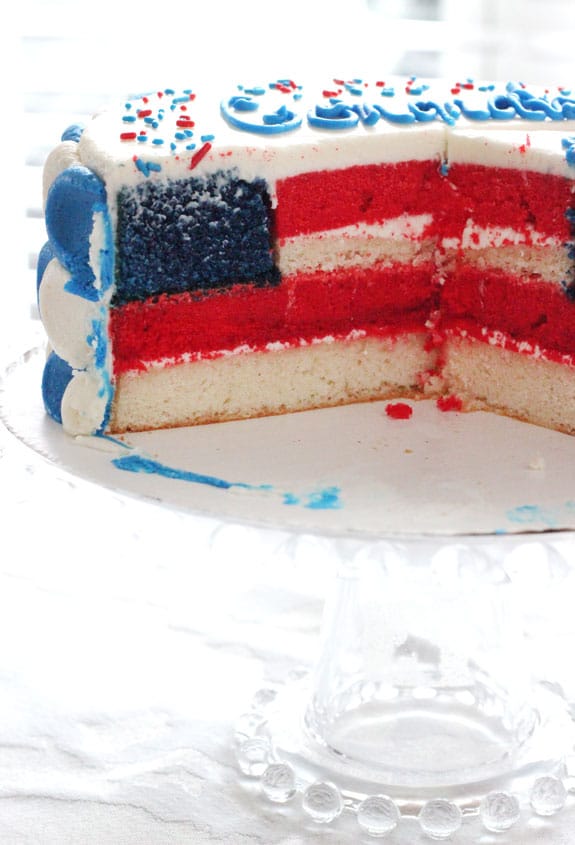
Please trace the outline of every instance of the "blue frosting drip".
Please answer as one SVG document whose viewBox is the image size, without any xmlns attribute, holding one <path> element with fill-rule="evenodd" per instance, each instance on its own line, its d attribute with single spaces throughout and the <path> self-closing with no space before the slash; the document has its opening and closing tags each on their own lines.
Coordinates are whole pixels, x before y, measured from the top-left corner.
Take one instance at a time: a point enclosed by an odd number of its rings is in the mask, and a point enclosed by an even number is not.
<svg viewBox="0 0 575 845">
<path fill-rule="evenodd" d="M 272 493 L 277 492 L 271 484 L 262 484 L 256 485 L 243 482 L 231 482 L 219 477 L 176 468 L 136 453 L 132 453 L 112 459 L 112 464 L 119 470 L 140 474 L 154 475 L 173 480 L 204 485 L 222 490 L 237 488 L 251 491 L 268 492 Z M 334 486 L 312 491 L 303 495 L 297 495 L 291 492 L 283 492 L 282 497 L 283 504 L 291 506 L 299 505 L 311 510 L 334 510 L 342 507 L 339 488 Z"/>
<path fill-rule="evenodd" d="M 80 139 L 84 130 L 84 126 L 79 124 L 72 124 L 63 132 L 61 137 L 61 141 L 71 141 L 78 142 Z"/>
<path fill-rule="evenodd" d="M 61 410 L 62 397 L 73 375 L 73 371 L 69 364 L 58 356 L 54 351 L 49 356 L 46 362 L 43 373 L 42 382 L 42 394 L 45 408 L 48 415 L 61 425 L 62 421 Z"/>
<path fill-rule="evenodd" d="M 94 214 L 98 212 L 107 213 L 105 186 L 101 180 L 85 166 L 73 166 L 60 173 L 53 183 L 48 193 L 45 216 L 46 226 L 54 254 L 72 276 L 67 289 L 91 301 L 97 301 L 100 293 L 94 288 L 95 275 L 90 264 L 90 239 L 92 231 Z"/>
</svg>

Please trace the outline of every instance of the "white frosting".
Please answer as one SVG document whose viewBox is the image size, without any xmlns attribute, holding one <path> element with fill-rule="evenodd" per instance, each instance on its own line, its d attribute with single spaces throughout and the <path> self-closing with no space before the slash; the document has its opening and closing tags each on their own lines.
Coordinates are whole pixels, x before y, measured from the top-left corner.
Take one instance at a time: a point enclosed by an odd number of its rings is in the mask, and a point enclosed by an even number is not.
<svg viewBox="0 0 575 845">
<path fill-rule="evenodd" d="M 483 249 L 491 247 L 496 248 L 512 245 L 522 245 L 527 244 L 542 247 L 562 247 L 562 242 L 558 239 L 533 230 L 520 231 L 507 227 L 503 228 L 494 226 L 482 227 L 472 221 L 468 220 L 460 238 L 442 238 L 442 247 L 448 249 Z"/>
<path fill-rule="evenodd" d="M 53 349 L 59 357 L 68 362 L 72 368 L 83 369 L 92 363 L 93 349 L 88 341 L 93 329 L 93 324 L 99 317 L 99 305 L 69 292 L 66 287 L 70 279 L 69 274 L 56 258 L 48 263 L 43 275 L 39 293 L 39 306 L 42 319 Z"/>
<path fill-rule="evenodd" d="M 449 132 L 447 151 L 449 164 L 464 163 L 539 172 L 575 180 L 575 167 L 568 164 L 562 144 L 563 134 L 557 130 L 562 129 L 565 136 L 574 132 L 574 121 L 566 123 L 562 122 L 557 125 L 550 122 L 534 123 L 522 129 L 500 129 L 498 122 L 476 128 L 455 128 Z"/>
<path fill-rule="evenodd" d="M 78 165 L 80 162 L 77 142 L 71 141 L 63 141 L 54 148 L 49 154 L 45 162 L 43 172 L 43 202 L 45 207 L 48 192 L 50 187 L 59 174 L 71 166 Z"/>
<path fill-rule="evenodd" d="M 102 381 L 96 372 L 80 371 L 75 373 L 72 379 L 67 386 L 63 396 L 61 409 L 62 423 L 65 430 L 72 435 L 89 435 L 98 430 L 106 414 L 107 402 L 106 392 L 102 388 Z"/>
</svg>

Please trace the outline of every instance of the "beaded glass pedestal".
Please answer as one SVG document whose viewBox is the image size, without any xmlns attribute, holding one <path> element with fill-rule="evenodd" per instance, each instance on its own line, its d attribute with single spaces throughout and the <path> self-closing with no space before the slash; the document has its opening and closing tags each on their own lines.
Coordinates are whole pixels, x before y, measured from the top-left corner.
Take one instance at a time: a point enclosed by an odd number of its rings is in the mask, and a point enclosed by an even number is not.
<svg viewBox="0 0 575 845">
<path fill-rule="evenodd" d="M 490 555 L 486 544 L 471 542 L 434 543 L 431 555 L 428 543 L 359 545 L 343 560 L 325 607 L 320 654 L 314 670 L 289 678 L 278 687 L 260 690 L 236 726 L 235 741 L 238 764 L 243 774 L 259 780 L 263 795 L 276 804 L 300 799 L 303 813 L 320 824 L 328 824 L 350 811 L 365 835 L 382 838 L 407 819 L 417 819 L 422 832 L 432 839 L 447 839 L 459 829 L 467 816 L 480 816 L 484 830 L 501 833 L 521 823 L 525 807 L 537 815 L 554 815 L 566 804 L 570 782 L 569 760 L 575 740 L 575 732 L 567 701 L 552 686 L 535 678 L 524 628 L 521 604 L 502 557 Z"/>
</svg>

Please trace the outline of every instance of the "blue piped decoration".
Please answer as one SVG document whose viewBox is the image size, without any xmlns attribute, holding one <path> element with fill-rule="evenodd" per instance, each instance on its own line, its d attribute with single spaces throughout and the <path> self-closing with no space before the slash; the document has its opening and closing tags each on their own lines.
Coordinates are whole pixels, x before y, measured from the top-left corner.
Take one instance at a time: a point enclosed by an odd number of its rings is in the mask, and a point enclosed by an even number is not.
<svg viewBox="0 0 575 845">
<path fill-rule="evenodd" d="M 463 100 L 459 98 L 454 100 L 454 104 L 457 106 L 464 117 L 473 120 L 481 121 L 490 119 L 491 113 L 488 108 L 468 108 Z"/>
<path fill-rule="evenodd" d="M 429 101 L 419 101 L 414 104 L 409 102 L 408 107 L 418 122 L 429 122 L 434 121 L 438 117 L 449 125 L 454 125 L 459 115 L 459 110 L 450 104 L 446 104 L 446 108 L 437 102 Z"/>
<path fill-rule="evenodd" d="M 36 272 L 36 284 L 37 300 L 38 302 L 40 288 L 45 271 L 49 263 L 54 257 L 54 251 L 50 242 L 48 240 L 41 249 L 38 256 Z"/>
<path fill-rule="evenodd" d="M 61 358 L 53 351 L 47 359 L 44 369 L 42 380 L 42 394 L 45 408 L 48 415 L 58 423 L 62 424 L 61 408 L 62 398 L 67 387 L 73 376 L 73 371 L 69 364 Z"/>
<path fill-rule="evenodd" d="M 220 109 L 223 117 L 230 125 L 240 130 L 263 134 L 278 134 L 292 131 L 300 127 L 302 123 L 302 116 L 284 104 L 278 110 L 267 112 L 262 108 L 260 103 L 248 96 L 242 95 L 237 95 L 221 103 Z"/>
<path fill-rule="evenodd" d="M 507 96 L 503 95 L 499 95 L 488 100 L 488 109 L 492 119 L 501 120 L 510 120 L 515 118 L 517 113 L 513 101 Z"/>
<path fill-rule="evenodd" d="M 404 112 L 392 112 L 377 103 L 374 107 L 384 119 L 393 124 L 409 124 L 417 122 L 415 114 L 410 111 Z"/>
<path fill-rule="evenodd" d="M 71 275 L 67 289 L 91 301 L 97 301 L 99 295 L 94 286 L 95 276 L 90 263 L 90 242 L 93 226 L 93 219 L 96 212 L 107 213 L 106 193 L 103 181 L 85 166 L 73 166 L 60 173 L 53 183 L 48 193 L 45 214 L 46 226 L 54 254 Z"/>
<path fill-rule="evenodd" d="M 359 122 L 359 115 L 352 107 L 338 100 L 329 106 L 324 106 L 316 105 L 314 109 L 309 110 L 307 117 L 309 125 L 317 128 L 333 130 L 350 129 L 355 128 Z"/>
<path fill-rule="evenodd" d="M 62 142 L 68 141 L 79 142 L 84 130 L 84 126 L 79 124 L 72 124 L 62 133 L 61 140 Z"/>
</svg>

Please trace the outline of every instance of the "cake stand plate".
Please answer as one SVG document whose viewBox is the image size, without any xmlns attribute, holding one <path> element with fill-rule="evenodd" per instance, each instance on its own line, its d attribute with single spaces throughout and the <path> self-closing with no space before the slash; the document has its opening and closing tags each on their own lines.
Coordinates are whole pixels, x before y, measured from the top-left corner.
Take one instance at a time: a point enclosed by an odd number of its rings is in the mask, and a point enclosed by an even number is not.
<svg viewBox="0 0 575 845">
<path fill-rule="evenodd" d="M 314 672 L 255 695 L 256 706 L 241 719 L 235 742 L 242 774 L 256 780 L 270 800 L 281 805 L 298 795 L 309 819 L 327 825 L 348 809 L 365 833 L 378 838 L 385 825 L 421 825 L 422 833 L 437 839 L 446 838 L 436 824 L 461 824 L 464 816 L 485 819 L 484 800 L 495 801 L 498 825 L 516 824 L 516 793 L 531 807 L 535 791 L 544 791 L 543 815 L 566 802 L 573 787 L 573 771 L 567 763 L 575 747 L 575 728 L 569 703 L 551 669 L 542 682 L 530 655 L 521 654 L 524 617 L 511 576 L 516 562 L 507 553 L 521 549 L 546 532 L 558 540 L 575 527 L 575 492 L 571 469 L 575 453 L 575 438 L 487 413 L 442 413 L 432 401 L 409 403 L 413 413 L 406 419 L 390 417 L 386 401 L 282 416 L 114 437 L 71 437 L 45 415 L 39 392 L 45 351 L 33 343 L 29 350 L 0 373 L 0 418 L 16 439 L 64 473 L 122 495 L 155 502 L 175 512 L 330 538 L 334 549 L 334 590 L 326 605 L 320 655 Z M 567 586 L 568 570 L 562 558 L 542 555 L 541 567 Z M 461 765 L 460 747 L 466 749 L 465 767 Z M 424 739 L 420 749 L 413 736 Z"/>
<path fill-rule="evenodd" d="M 252 420 L 125 435 L 119 438 L 70 437 L 44 413 L 39 390 L 45 351 L 35 347 L 5 369 L 1 380 L 0 415 L 16 437 L 65 471 L 116 491 L 155 500 L 169 507 L 230 520 L 305 532 L 371 537 L 397 535 L 501 534 L 575 528 L 575 482 L 570 468 L 575 460 L 575 438 L 492 414 L 441 412 L 432 401 L 413 402 L 410 419 L 394 419 L 387 414 L 385 401 Z"/>
</svg>

